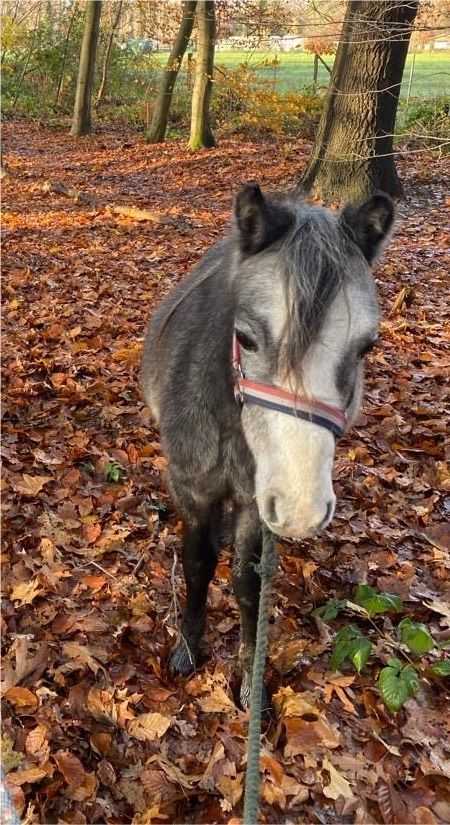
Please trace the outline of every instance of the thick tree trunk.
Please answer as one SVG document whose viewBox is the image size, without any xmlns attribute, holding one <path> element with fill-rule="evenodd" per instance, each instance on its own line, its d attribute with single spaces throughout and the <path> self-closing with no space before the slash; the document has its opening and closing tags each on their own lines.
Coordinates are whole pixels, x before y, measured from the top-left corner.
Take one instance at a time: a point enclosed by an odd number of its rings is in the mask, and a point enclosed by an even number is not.
<svg viewBox="0 0 450 825">
<path fill-rule="evenodd" d="M 81 48 L 73 117 L 70 134 L 77 136 L 91 133 L 91 101 L 93 81 L 101 11 L 101 0 L 87 0 L 85 24 Z"/>
<path fill-rule="evenodd" d="M 178 33 L 167 62 L 156 99 L 151 123 L 147 138 L 148 142 L 155 143 L 164 141 L 167 128 L 168 117 L 174 88 L 180 66 L 191 36 L 194 20 L 197 0 L 184 0 L 183 5 L 183 15 Z"/>
<path fill-rule="evenodd" d="M 419 0 L 349 0 L 329 87 L 311 158 L 299 188 L 328 201 L 362 198 L 376 190 L 382 190 L 394 197 L 403 197 L 403 188 L 396 170 L 393 146 L 393 134 L 401 83 L 412 27 L 418 8 Z"/>
<path fill-rule="evenodd" d="M 96 109 L 101 102 L 105 91 L 107 82 L 109 65 L 111 51 L 115 32 L 119 24 L 122 10 L 122 0 L 118 2 L 116 15 L 114 19 L 108 40 L 103 61 L 102 78 L 98 94 L 94 105 Z"/>
<path fill-rule="evenodd" d="M 215 36 L 216 29 L 215 16 L 215 5 L 214 0 L 202 0 L 198 5 L 198 49 L 194 85 L 192 98 L 191 127 L 189 145 L 190 149 L 209 148 L 214 146 L 215 142 L 210 123 L 210 103 L 214 62 Z"/>
</svg>

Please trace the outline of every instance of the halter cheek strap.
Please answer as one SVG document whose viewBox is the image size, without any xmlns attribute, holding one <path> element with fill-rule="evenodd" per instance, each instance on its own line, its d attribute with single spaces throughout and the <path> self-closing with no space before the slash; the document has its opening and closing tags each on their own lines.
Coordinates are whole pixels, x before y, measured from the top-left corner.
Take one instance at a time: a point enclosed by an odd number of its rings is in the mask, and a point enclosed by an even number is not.
<svg viewBox="0 0 450 825">
<path fill-rule="evenodd" d="M 238 403 L 242 404 L 245 402 L 254 404 L 308 421 L 329 430 L 336 438 L 340 438 L 345 430 L 346 420 L 346 414 L 337 408 L 315 400 L 289 392 L 273 385 L 257 382 L 246 378 L 242 370 L 240 346 L 234 331 L 233 336 L 233 366 L 236 378 L 235 389 L 235 397 Z"/>
</svg>

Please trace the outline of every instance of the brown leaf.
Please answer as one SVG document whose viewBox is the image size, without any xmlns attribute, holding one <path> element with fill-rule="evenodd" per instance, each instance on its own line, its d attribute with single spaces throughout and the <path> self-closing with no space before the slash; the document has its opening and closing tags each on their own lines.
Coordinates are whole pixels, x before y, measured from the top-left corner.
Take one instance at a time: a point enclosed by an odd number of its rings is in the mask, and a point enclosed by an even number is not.
<svg viewBox="0 0 450 825">
<path fill-rule="evenodd" d="M 312 703 L 313 696 L 310 692 L 296 693 L 289 686 L 281 689 L 273 697 L 273 703 L 277 714 L 285 716 L 299 716 L 312 715 L 317 717 L 320 715 L 320 711 L 316 705 Z"/>
<path fill-rule="evenodd" d="M 83 669 L 87 666 L 95 675 L 102 666 L 94 655 L 89 647 L 75 642 L 65 642 L 63 645 L 63 654 L 68 657 L 70 661 L 68 664 L 62 665 L 62 671 L 65 672 L 76 669 Z"/>
<path fill-rule="evenodd" d="M 36 578 L 28 582 L 21 582 L 14 586 L 10 596 L 12 601 L 18 601 L 21 606 L 32 603 L 35 598 L 45 595 L 46 590 L 42 588 L 39 580 Z"/>
<path fill-rule="evenodd" d="M 232 710 L 236 711 L 236 707 L 233 701 L 219 684 L 214 684 L 212 687 L 211 692 L 201 697 L 197 700 L 202 711 L 206 713 L 218 713 L 228 712 Z"/>
<path fill-rule="evenodd" d="M 98 787 L 98 781 L 94 773 L 90 773 L 86 773 L 83 783 L 80 785 L 71 785 L 69 791 L 71 798 L 75 801 L 81 802 L 88 801 L 94 801 Z"/>
<path fill-rule="evenodd" d="M 85 779 L 86 772 L 79 758 L 66 749 L 65 751 L 59 751 L 54 754 L 54 758 L 60 771 L 63 775 L 66 782 L 70 785 L 82 785 Z"/>
<path fill-rule="evenodd" d="M 112 734 L 108 732 L 104 731 L 97 731 L 92 734 L 90 738 L 90 743 L 94 751 L 100 755 L 105 756 L 109 751 L 111 747 L 112 739 Z"/>
<path fill-rule="evenodd" d="M 48 482 L 53 481 L 53 476 L 31 476 L 24 473 L 21 479 L 12 479 L 11 484 L 16 491 L 28 497 L 33 497 L 37 495 Z"/>
<path fill-rule="evenodd" d="M 414 822 L 418 825 L 437 825 L 438 821 L 435 817 L 433 813 L 429 808 L 420 806 L 415 809 L 414 814 Z"/>
<path fill-rule="evenodd" d="M 109 761 L 103 758 L 98 765 L 97 774 L 98 778 L 102 784 L 108 787 L 113 786 L 116 782 L 116 774 L 113 767 Z"/>
<path fill-rule="evenodd" d="M 336 800 L 341 796 L 347 799 L 353 799 L 353 794 L 350 785 L 346 779 L 336 770 L 326 756 L 325 756 L 322 761 L 323 768 L 330 774 L 330 780 L 329 784 L 323 786 L 323 794 L 328 798 Z"/>
<path fill-rule="evenodd" d="M 167 459 L 163 456 L 156 456 L 158 457 L 152 459 L 152 466 L 157 470 L 161 472 L 165 472 L 167 469 Z"/>
<path fill-rule="evenodd" d="M 323 751 L 323 747 L 330 748 L 337 748 L 341 743 L 338 735 L 329 724 L 325 717 L 321 716 L 316 721 L 310 722 L 301 718 L 289 717 L 285 718 L 285 725 L 287 740 L 285 748 L 285 756 L 290 757 L 300 754 L 317 753 Z"/>
<path fill-rule="evenodd" d="M 145 713 L 139 715 L 129 723 L 128 728 L 129 734 L 142 741 L 153 741 L 157 739 L 161 739 L 167 731 L 171 723 L 171 719 L 166 717 L 159 713 Z"/>
<path fill-rule="evenodd" d="M 51 770 L 51 766 L 47 765 L 44 766 L 28 768 L 9 773 L 7 777 L 8 784 L 13 785 L 22 785 L 28 783 L 33 783 L 38 782 L 46 776 L 48 775 Z"/>
<path fill-rule="evenodd" d="M 25 742 L 25 748 L 28 754 L 41 759 L 46 758 L 49 750 L 47 740 L 48 731 L 44 725 L 39 724 L 28 733 Z"/>
<path fill-rule="evenodd" d="M 101 534 L 102 530 L 101 525 L 98 521 L 93 523 L 87 523 L 83 524 L 83 537 L 87 544 L 92 544 L 98 539 Z"/>
<path fill-rule="evenodd" d="M 25 707 L 36 708 L 39 703 L 38 699 L 29 689 L 17 686 L 8 689 L 4 695 L 7 700 L 16 707 Z"/>
<path fill-rule="evenodd" d="M 36 653 L 30 658 L 27 657 L 28 651 L 28 639 L 25 637 L 20 637 L 15 640 L 11 649 L 10 653 L 15 655 L 16 665 L 15 669 L 11 666 L 10 661 L 5 659 L 2 670 L 4 678 L 1 685 L 1 690 L 2 696 L 11 687 L 16 685 L 29 675 L 40 668 L 43 668 L 47 662 L 49 651 L 48 645 L 44 642 L 40 643 Z"/>
</svg>

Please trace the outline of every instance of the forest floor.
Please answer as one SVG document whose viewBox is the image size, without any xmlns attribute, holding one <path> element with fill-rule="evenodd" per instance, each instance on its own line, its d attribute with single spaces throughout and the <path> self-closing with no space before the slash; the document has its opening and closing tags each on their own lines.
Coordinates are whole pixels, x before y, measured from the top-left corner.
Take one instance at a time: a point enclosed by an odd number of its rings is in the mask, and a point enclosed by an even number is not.
<svg viewBox="0 0 450 825">
<path fill-rule="evenodd" d="M 4 125 L 4 156 L 11 172 L 3 181 L 3 654 L 3 764 L 17 809 L 28 823 L 224 823 L 239 817 L 245 765 L 247 715 L 237 705 L 238 615 L 230 584 L 230 549 L 224 548 L 210 592 L 204 666 L 192 678 L 173 683 L 166 670 L 166 657 L 175 640 L 184 591 L 180 563 L 180 524 L 164 485 L 165 461 L 139 390 L 137 377 L 145 322 L 159 300 L 229 226 L 232 198 L 239 183 L 255 178 L 268 188 L 288 187 L 306 163 L 311 146 L 307 141 L 262 142 L 224 141 L 217 149 L 192 155 L 179 140 L 152 147 L 120 128 L 101 129 L 95 136 L 78 140 L 17 119 Z M 266 822 L 363 823 L 450 822 L 450 728 L 448 680 L 433 673 L 432 665 L 445 658 L 450 633 L 449 584 L 450 477 L 446 457 L 449 350 L 444 328 L 449 319 L 445 178 L 449 177 L 450 159 L 414 154 L 398 160 L 408 199 L 400 205 L 396 234 L 376 272 L 383 310 L 380 347 L 368 357 L 366 398 L 358 425 L 338 446 L 335 470 L 338 509 L 331 528 L 317 541 L 279 542 L 280 564 L 272 599 L 267 681 L 276 699 L 263 739 L 262 815 Z M 376 685 L 377 675 L 391 656 L 414 665 L 420 678 L 419 690 L 397 713 L 387 710 Z M 359 583 L 402 598 L 403 610 L 373 616 L 351 606 L 326 622 L 312 617 L 312 610 L 333 598 L 351 600 Z M 330 671 L 329 658 L 334 633 L 349 621 L 373 642 L 372 656 L 359 675 L 348 661 L 339 673 Z M 425 624 L 436 643 L 431 651 L 417 658 L 399 640 L 396 627 L 404 617 Z M 47 191 L 55 181 L 96 196 L 96 204 Z M 153 219 L 140 221 L 112 210 L 111 205 L 151 210 Z"/>
</svg>

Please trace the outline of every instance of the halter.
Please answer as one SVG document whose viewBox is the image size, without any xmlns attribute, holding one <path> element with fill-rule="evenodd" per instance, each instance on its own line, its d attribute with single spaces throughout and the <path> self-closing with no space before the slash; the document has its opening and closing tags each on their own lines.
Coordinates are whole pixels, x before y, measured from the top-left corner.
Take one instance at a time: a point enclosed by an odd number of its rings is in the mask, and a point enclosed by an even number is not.
<svg viewBox="0 0 450 825">
<path fill-rule="evenodd" d="M 242 370 L 240 346 L 234 331 L 233 336 L 233 366 L 236 378 L 234 394 L 237 402 L 242 405 L 246 402 L 254 404 L 290 415 L 302 420 L 308 421 L 329 430 L 336 438 L 340 438 L 344 433 L 347 418 L 345 413 L 336 408 L 321 402 L 282 389 L 273 385 L 254 381 L 246 378 Z"/>
</svg>

